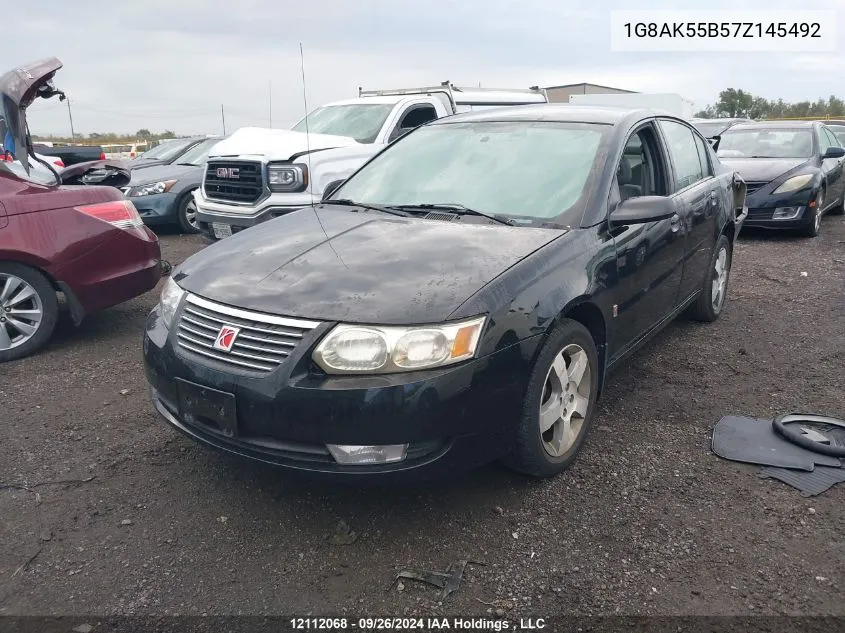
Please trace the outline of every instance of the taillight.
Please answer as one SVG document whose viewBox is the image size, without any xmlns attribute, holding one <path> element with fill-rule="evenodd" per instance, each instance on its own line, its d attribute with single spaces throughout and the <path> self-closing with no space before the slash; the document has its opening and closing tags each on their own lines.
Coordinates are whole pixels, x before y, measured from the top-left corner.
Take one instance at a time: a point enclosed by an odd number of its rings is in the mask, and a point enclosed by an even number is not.
<svg viewBox="0 0 845 633">
<path fill-rule="evenodd" d="M 78 211 L 95 218 L 111 224 L 116 227 L 123 229 L 127 229 L 138 228 L 144 225 L 142 220 L 132 202 L 128 200 L 121 200 L 82 206 L 76 208 Z"/>
<path fill-rule="evenodd" d="M 106 157 L 105 152 L 101 152 L 99 160 L 106 160 Z"/>
<path fill-rule="evenodd" d="M 60 159 L 56 159 L 53 164 L 59 167 L 64 168 L 65 166 L 64 162 Z"/>
</svg>

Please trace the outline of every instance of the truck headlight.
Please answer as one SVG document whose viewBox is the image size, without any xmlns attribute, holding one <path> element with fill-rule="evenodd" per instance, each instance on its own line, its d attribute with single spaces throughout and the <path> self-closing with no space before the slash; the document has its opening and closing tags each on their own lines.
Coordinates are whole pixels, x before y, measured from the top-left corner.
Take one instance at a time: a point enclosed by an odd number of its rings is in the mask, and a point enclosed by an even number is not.
<svg viewBox="0 0 845 633">
<path fill-rule="evenodd" d="M 165 326 L 169 329 L 177 309 L 182 298 L 186 293 L 170 276 L 165 285 L 160 298 L 160 311 L 162 320 Z"/>
<path fill-rule="evenodd" d="M 342 324 L 335 326 L 314 351 L 312 358 L 325 372 L 333 374 L 368 373 L 393 373 L 426 369 L 453 364 L 474 357 L 486 317 L 479 317 L 471 320 L 445 324 L 409 327 L 356 325 Z"/>
<path fill-rule="evenodd" d="M 164 193 L 169 191 L 176 184 L 177 180 L 168 180 L 129 187 L 126 191 L 126 197 L 136 197 Z"/>
<path fill-rule="evenodd" d="M 278 165 L 270 164 L 268 167 L 268 185 L 271 191 L 276 192 L 299 192 L 306 189 L 308 182 L 308 175 L 307 166 L 299 164 L 290 164 Z"/>
<path fill-rule="evenodd" d="M 804 174 L 789 178 L 776 189 L 774 190 L 774 194 L 794 192 L 806 187 L 813 179 L 813 174 Z"/>
</svg>

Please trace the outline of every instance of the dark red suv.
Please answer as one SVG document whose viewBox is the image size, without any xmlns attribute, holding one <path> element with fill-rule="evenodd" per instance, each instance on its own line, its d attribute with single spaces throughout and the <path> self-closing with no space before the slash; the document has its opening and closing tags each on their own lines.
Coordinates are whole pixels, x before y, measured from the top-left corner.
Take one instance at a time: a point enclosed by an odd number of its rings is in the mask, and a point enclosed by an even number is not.
<svg viewBox="0 0 845 633">
<path fill-rule="evenodd" d="M 37 97 L 65 96 L 53 86 L 53 76 L 63 66 L 58 59 L 51 58 L 9 71 L 0 78 L 0 149 L 4 159 L 0 161 L 0 363 L 25 356 L 46 344 L 52 333 L 58 317 L 57 291 L 65 295 L 74 323 L 79 324 L 85 315 L 120 303 L 152 289 L 162 276 L 162 263 L 157 237 L 144 226 L 134 206 L 113 186 L 90 186 L 96 182 L 108 183 L 109 175 L 118 172 L 102 161 L 74 166 L 55 175 L 55 184 L 45 184 L 43 177 L 36 178 L 34 172 L 50 173 L 53 168 L 36 162 L 26 122 L 26 109 Z"/>
</svg>

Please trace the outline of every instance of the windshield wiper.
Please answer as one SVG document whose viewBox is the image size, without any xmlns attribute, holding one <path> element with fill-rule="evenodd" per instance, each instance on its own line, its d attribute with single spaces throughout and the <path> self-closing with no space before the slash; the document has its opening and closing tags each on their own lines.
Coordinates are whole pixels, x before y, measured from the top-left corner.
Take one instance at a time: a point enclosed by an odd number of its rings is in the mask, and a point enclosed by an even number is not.
<svg viewBox="0 0 845 633">
<path fill-rule="evenodd" d="M 342 206 L 349 206 L 360 207 L 365 209 L 378 211 L 401 217 L 408 217 L 411 215 L 395 208 L 374 204 L 357 202 L 349 199 L 331 199 L 323 202 L 323 204 L 330 204 Z"/>
<path fill-rule="evenodd" d="M 501 215 L 491 214 L 469 208 L 461 204 L 455 203 L 427 203 L 425 204 L 413 204 L 397 205 L 398 208 L 403 209 L 441 210 L 451 212 L 460 215 L 470 215 L 483 217 L 502 224 L 510 226 L 514 225 L 513 221 Z"/>
</svg>

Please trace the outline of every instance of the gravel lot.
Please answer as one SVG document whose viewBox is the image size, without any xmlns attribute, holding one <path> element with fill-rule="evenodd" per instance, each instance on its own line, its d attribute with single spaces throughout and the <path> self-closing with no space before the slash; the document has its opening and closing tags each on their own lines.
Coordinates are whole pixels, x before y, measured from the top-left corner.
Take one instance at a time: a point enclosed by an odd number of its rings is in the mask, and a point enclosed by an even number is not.
<svg viewBox="0 0 845 633">
<path fill-rule="evenodd" d="M 50 348 L 35 357 L 0 367 L 0 482 L 31 488 L 0 488 L 0 614 L 108 615 L 123 614 L 491 614 L 548 616 L 554 614 L 845 614 L 845 485 L 810 500 L 780 482 L 758 479 L 757 468 L 719 460 L 709 452 L 710 431 L 721 416 L 732 413 L 764 417 L 795 409 L 844 416 L 845 336 L 845 220 L 828 216 L 817 240 L 762 234 L 743 236 L 737 246 L 726 314 L 713 326 L 677 321 L 611 378 L 586 448 L 575 467 L 555 480 L 536 483 L 494 465 L 447 482 L 404 488 L 357 489 L 290 479 L 276 470 L 224 456 L 186 440 L 157 419 L 148 400 L 140 355 L 144 317 L 157 300 L 157 291 L 89 319 L 77 331 L 64 319 Z M 441 602 L 437 589 L 411 582 L 387 591 L 397 571 L 406 568 L 443 570 L 453 561 L 467 558 L 487 564 L 467 567 L 460 590 Z M 161 236 L 165 257 L 175 264 L 202 247 L 200 238 L 167 234 Z M 341 520 L 358 534 L 353 543 L 337 544 L 333 537 Z"/>
</svg>

